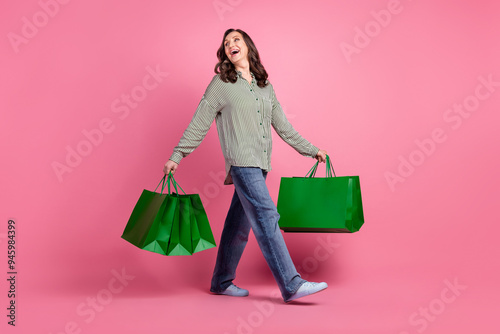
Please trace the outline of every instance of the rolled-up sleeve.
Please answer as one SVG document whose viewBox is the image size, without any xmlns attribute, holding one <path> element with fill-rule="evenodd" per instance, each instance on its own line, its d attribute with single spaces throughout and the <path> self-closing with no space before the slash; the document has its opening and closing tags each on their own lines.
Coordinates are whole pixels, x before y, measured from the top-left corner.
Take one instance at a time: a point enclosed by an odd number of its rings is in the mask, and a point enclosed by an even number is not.
<svg viewBox="0 0 500 334">
<path fill-rule="evenodd" d="M 314 158 L 318 154 L 319 149 L 304 138 L 296 131 L 286 117 L 280 104 L 276 97 L 274 89 L 271 84 L 272 94 L 272 118 L 271 123 L 273 127 L 279 136 L 288 144 L 292 147 L 299 153 L 305 156 L 309 156 Z"/>
</svg>

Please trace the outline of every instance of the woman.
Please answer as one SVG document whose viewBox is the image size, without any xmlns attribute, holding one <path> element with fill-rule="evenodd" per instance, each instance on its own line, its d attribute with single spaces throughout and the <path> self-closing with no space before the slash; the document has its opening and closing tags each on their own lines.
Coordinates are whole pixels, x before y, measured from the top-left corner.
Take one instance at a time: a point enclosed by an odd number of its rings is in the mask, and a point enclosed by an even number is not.
<svg viewBox="0 0 500 334">
<path fill-rule="evenodd" d="M 211 293 L 234 296 L 248 296 L 248 291 L 233 284 L 236 268 L 246 245 L 251 228 L 278 285 L 284 301 L 288 302 L 326 289 L 328 284 L 308 282 L 301 278 L 290 257 L 278 225 L 279 215 L 265 183 L 267 173 L 271 168 L 270 164 L 272 147 L 271 125 L 282 139 L 303 155 L 313 157 L 322 162 L 326 161 L 326 151 L 320 150 L 302 137 L 289 123 L 275 95 L 273 87 L 267 79 L 268 75 L 260 61 L 259 53 L 250 37 L 242 30 L 229 29 L 225 32 L 222 43 L 217 52 L 218 62 L 215 68 L 215 75 L 207 88 L 191 121 L 163 170 L 166 174 L 175 172 L 181 160 L 193 151 L 201 143 L 215 118 L 222 151 L 225 158 L 226 174 L 225 184 L 234 184 L 235 190 L 222 233 L 210 289 Z"/>
</svg>

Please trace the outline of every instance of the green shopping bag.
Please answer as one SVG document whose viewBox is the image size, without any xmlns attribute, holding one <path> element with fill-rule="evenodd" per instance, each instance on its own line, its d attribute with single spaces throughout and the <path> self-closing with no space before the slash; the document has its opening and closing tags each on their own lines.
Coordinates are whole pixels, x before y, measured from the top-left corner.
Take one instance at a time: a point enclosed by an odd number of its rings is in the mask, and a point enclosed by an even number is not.
<svg viewBox="0 0 500 334">
<path fill-rule="evenodd" d="M 168 242 L 171 229 L 167 220 L 163 220 L 165 211 L 168 205 L 169 210 L 166 212 L 171 213 L 175 212 L 177 204 L 177 198 L 163 193 L 165 182 L 165 175 L 156 188 L 154 192 L 144 190 L 135 206 L 123 233 L 121 237 L 139 248 L 166 255 L 165 248 L 165 242 L 168 246 Z M 160 184 L 163 184 L 161 193 L 156 193 L 156 190 Z"/>
<path fill-rule="evenodd" d="M 187 255 L 216 246 L 210 226 L 198 194 L 178 195 L 177 186 L 184 192 L 177 183 L 171 174 L 164 176 L 156 188 L 154 192 L 144 190 L 132 213 L 123 233 L 122 238 L 142 249 L 165 255 Z M 162 184 L 161 193 L 156 193 L 156 189 Z M 163 194 L 166 183 L 168 187 L 168 194 Z M 170 183 L 174 185 L 175 193 L 171 192 Z M 193 209 L 199 205 L 203 211 Z M 196 233 L 201 227 L 203 235 Z M 200 239 L 207 240 L 200 246 Z"/>
<path fill-rule="evenodd" d="M 191 205 L 191 216 L 192 218 L 197 224 L 191 223 L 192 230 L 192 235 L 193 253 L 208 249 L 216 246 L 216 245 L 206 213 L 202 204 L 200 196 L 197 194 L 190 195 Z"/>
<path fill-rule="evenodd" d="M 327 156 L 326 163 L 327 170 L 325 178 L 314 177 L 319 163 L 318 161 L 304 177 L 281 177 L 277 208 L 280 217 L 279 224 L 280 228 L 286 232 L 315 232 L 350 233 L 358 231 L 364 222 L 359 176 L 352 176 L 336 177 L 329 156 Z"/>
<path fill-rule="evenodd" d="M 215 242 L 208 219 L 200 198 L 198 194 L 185 194 L 183 195 L 178 195 L 179 201 L 179 213 L 178 224 L 174 226 L 168 252 L 168 255 L 186 255 L 202 251 L 216 246 Z M 174 180 L 174 184 L 178 186 L 184 192 L 180 186 Z"/>
</svg>

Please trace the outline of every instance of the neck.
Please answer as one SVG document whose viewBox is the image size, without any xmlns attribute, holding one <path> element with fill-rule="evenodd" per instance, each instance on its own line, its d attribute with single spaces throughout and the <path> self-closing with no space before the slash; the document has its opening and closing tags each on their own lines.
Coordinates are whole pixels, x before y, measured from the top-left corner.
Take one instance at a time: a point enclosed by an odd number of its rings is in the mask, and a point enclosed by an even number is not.
<svg viewBox="0 0 500 334">
<path fill-rule="evenodd" d="M 246 60 L 241 60 L 240 62 L 236 63 L 234 63 L 235 69 L 236 71 L 240 71 L 245 75 L 250 75 L 250 68 L 248 60 L 244 59 Z"/>
</svg>

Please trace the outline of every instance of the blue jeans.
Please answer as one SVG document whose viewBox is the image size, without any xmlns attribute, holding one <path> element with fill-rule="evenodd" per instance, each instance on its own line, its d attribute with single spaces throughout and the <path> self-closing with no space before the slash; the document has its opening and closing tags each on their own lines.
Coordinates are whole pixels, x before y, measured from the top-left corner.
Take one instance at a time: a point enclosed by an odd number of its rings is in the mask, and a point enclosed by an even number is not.
<svg viewBox="0 0 500 334">
<path fill-rule="evenodd" d="M 230 285 L 235 278 L 236 269 L 248 240 L 250 229 L 252 229 L 259 246 L 280 289 L 282 296 L 285 301 L 292 296 L 305 281 L 296 270 L 288 251 L 278 224 L 279 216 L 275 205 L 270 196 L 265 180 L 268 173 L 257 167 L 240 167 L 232 166 L 230 171 L 235 188 L 233 198 L 225 222 L 219 246 L 216 263 L 212 279 L 210 292 L 222 292 Z"/>
</svg>

